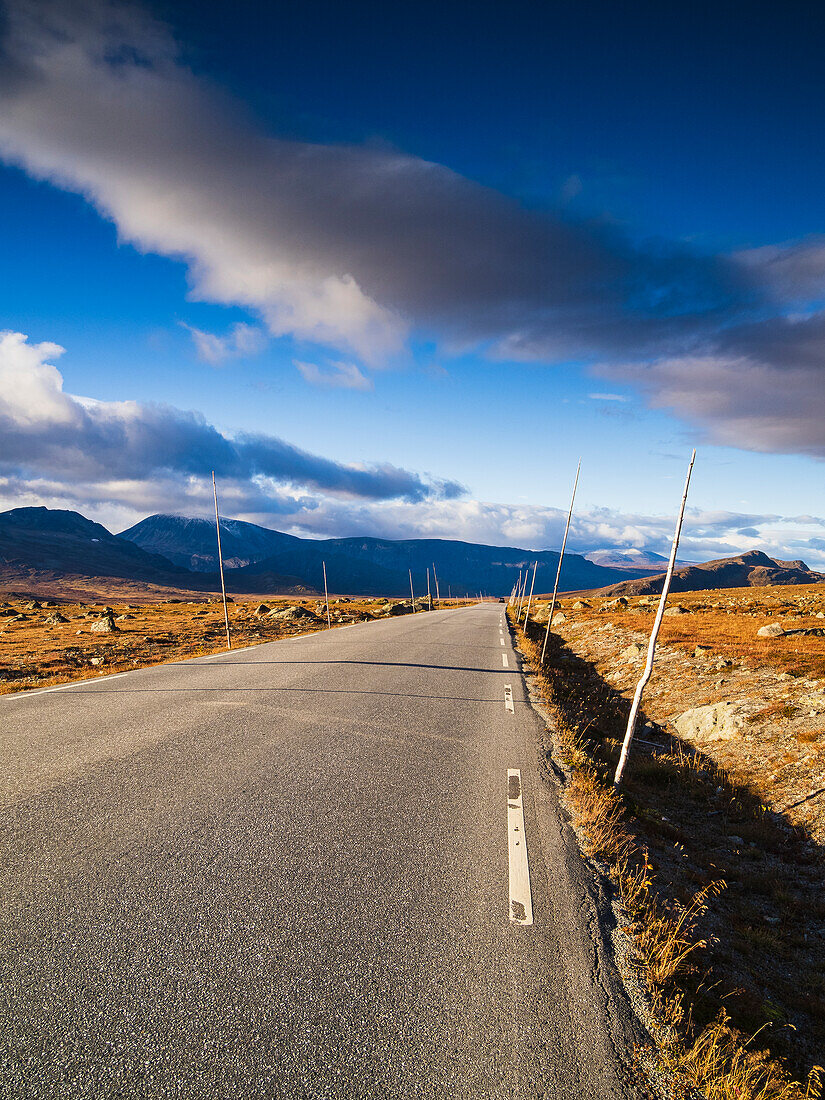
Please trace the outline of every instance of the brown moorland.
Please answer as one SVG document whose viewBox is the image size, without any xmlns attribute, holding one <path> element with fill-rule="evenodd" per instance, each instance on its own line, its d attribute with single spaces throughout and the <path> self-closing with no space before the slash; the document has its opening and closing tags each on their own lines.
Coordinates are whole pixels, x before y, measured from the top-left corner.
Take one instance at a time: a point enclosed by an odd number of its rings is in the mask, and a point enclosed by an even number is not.
<svg viewBox="0 0 825 1100">
<path fill-rule="evenodd" d="M 132 600 L 124 601 L 120 584 L 121 599 L 104 603 L 81 601 L 66 602 L 6 593 L 0 601 L 0 694 L 7 694 L 219 652 L 226 647 L 224 612 L 220 599 L 192 599 L 191 593 L 160 599 L 146 586 L 139 586 Z M 266 600 L 257 596 L 228 604 L 232 645 L 239 648 L 327 628 L 326 606 L 322 600 L 278 596 Z M 398 599 L 330 597 L 330 616 L 332 627 L 384 618 L 409 605 Z M 439 607 L 457 607 L 457 602 L 444 602 Z"/>
<path fill-rule="evenodd" d="M 657 598 L 568 598 L 561 601 L 544 667 L 538 665 L 548 607 L 540 604 L 522 642 L 534 691 L 552 712 L 544 751 L 550 768 L 565 775 L 566 798 L 583 847 L 609 877 L 624 905 L 624 923 L 636 962 L 644 976 L 669 1063 L 709 1097 L 786 1098 L 819 1095 L 816 1075 L 800 1086 L 825 1053 L 825 906 L 821 898 L 825 857 L 825 629 L 825 588 L 808 586 L 708 591 L 674 596 L 663 624 L 654 675 L 645 693 L 637 739 L 623 788 L 617 795 L 611 782 L 633 692 L 642 669 Z M 757 630 L 771 622 L 788 631 L 815 631 L 758 638 Z"/>
</svg>

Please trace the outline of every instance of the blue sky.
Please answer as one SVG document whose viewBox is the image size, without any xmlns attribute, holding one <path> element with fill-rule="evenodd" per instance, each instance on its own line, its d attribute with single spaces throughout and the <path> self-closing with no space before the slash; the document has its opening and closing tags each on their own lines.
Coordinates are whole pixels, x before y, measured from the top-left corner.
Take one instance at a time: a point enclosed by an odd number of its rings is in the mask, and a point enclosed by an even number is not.
<svg viewBox="0 0 825 1100">
<path fill-rule="evenodd" d="M 0 26 L 0 331 L 0 503 L 74 507 L 118 530 L 151 511 L 206 512 L 209 470 L 218 468 L 226 512 L 300 534 L 434 535 L 555 548 L 577 459 L 584 464 L 572 544 L 578 551 L 635 544 L 665 550 L 691 446 L 699 448 L 682 556 L 705 558 L 756 547 L 825 566 L 822 356 L 825 348 L 821 52 L 825 25 L 811 4 L 756 11 L 752 5 L 556 4 L 289 5 L 109 4 L 95 0 L 10 0 Z"/>
</svg>

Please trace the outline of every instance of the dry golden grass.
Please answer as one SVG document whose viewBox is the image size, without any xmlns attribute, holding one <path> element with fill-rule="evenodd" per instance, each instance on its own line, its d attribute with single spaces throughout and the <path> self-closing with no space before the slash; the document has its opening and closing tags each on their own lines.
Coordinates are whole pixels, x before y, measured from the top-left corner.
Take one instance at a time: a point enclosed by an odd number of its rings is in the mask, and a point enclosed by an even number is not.
<svg viewBox="0 0 825 1100">
<path fill-rule="evenodd" d="M 8 599 L 0 601 L 0 612 L 12 609 L 27 616 L 19 623 L 10 615 L 0 616 L 0 695 L 215 653 L 227 648 L 223 607 L 218 600 L 182 601 L 176 598 L 171 601 L 137 603 L 111 602 L 107 604 L 64 603 L 28 609 L 31 599 Z M 238 648 L 326 628 L 325 612 L 311 620 L 279 620 L 254 613 L 261 603 L 273 610 L 299 605 L 312 609 L 323 608 L 322 600 L 278 596 L 273 598 L 259 597 L 229 604 L 230 626 L 233 647 Z M 382 616 L 383 598 L 363 599 L 331 598 L 330 607 L 333 627 Z M 94 633 L 91 624 L 101 617 L 105 607 L 111 608 L 118 628 L 117 633 Z M 58 614 L 68 622 L 48 622 Z"/>
<path fill-rule="evenodd" d="M 818 1065 L 794 1076 L 772 1047 L 780 1045 L 782 1056 L 800 1062 L 785 1003 L 816 1029 L 825 981 L 823 960 L 795 930 L 822 916 L 812 911 L 813 895 L 797 889 L 795 861 L 807 850 L 788 845 L 787 835 L 754 794 L 740 787 L 716 762 L 681 747 L 634 755 L 626 787 L 619 793 L 610 785 L 627 702 L 563 647 L 553 634 L 546 667 L 539 668 L 541 632 L 529 624 L 527 636 L 519 631 L 520 646 L 536 676 L 536 686 L 556 715 L 556 753 L 571 771 L 565 797 L 584 852 L 600 860 L 619 891 L 628 919 L 626 931 L 634 947 L 636 963 L 649 991 L 651 1013 L 659 1026 L 662 1059 L 681 1082 L 712 1100 L 818 1100 L 823 1095 Z M 750 869 L 748 844 L 780 853 L 764 874 Z M 790 949 L 797 954 L 797 966 L 821 967 L 803 983 L 784 977 Z M 753 901 L 755 894 L 766 897 L 781 916 L 767 928 Z M 743 846 L 739 860 L 734 850 L 718 851 L 719 838 L 734 826 Z M 810 1051 L 812 1035 L 801 1036 Z"/>
</svg>

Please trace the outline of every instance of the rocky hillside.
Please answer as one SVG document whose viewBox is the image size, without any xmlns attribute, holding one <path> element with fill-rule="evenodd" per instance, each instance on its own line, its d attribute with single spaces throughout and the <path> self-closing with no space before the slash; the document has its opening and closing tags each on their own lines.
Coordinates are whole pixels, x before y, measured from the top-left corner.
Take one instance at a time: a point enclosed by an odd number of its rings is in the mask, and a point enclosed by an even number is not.
<svg viewBox="0 0 825 1100">
<path fill-rule="evenodd" d="M 119 533 L 118 537 L 135 544 L 150 553 L 161 554 L 177 565 L 196 572 L 208 573 L 217 571 L 218 567 L 215 524 L 213 520 L 166 514 L 155 514 Z M 242 568 L 305 541 L 289 535 L 243 521 L 222 518 L 220 526 L 223 560 L 226 569 Z"/>
<path fill-rule="evenodd" d="M 91 521 L 74 511 L 33 507 L 13 509 L 0 514 L 0 569 L 4 574 L 23 570 L 89 576 L 125 578 L 163 584 L 180 585 L 187 572 L 166 558 L 112 535 L 105 527 Z"/>
<path fill-rule="evenodd" d="M 469 596 L 481 591 L 494 595 L 508 595 L 520 572 L 538 562 L 536 592 L 552 590 L 558 563 L 557 551 L 534 551 L 441 539 L 390 540 L 367 537 L 334 538 L 322 540 L 298 538 L 249 523 L 221 519 L 222 548 L 228 572 L 227 583 L 234 592 L 278 591 L 275 579 L 286 577 L 318 592 L 323 588 L 322 562 L 326 563 L 330 589 L 355 595 L 408 594 L 410 569 L 419 595 L 426 591 L 426 570 L 435 565 L 442 595 Z M 211 571 L 217 568 L 214 525 L 210 520 L 155 514 L 118 536 L 191 569 Z M 648 570 L 601 567 L 576 554 L 565 556 L 561 587 L 570 590 L 602 586 Z"/>
<path fill-rule="evenodd" d="M 670 590 L 677 593 L 727 588 L 758 587 L 773 585 L 799 585 L 825 582 L 825 574 L 811 571 L 803 560 L 785 561 L 771 558 L 763 552 L 754 550 L 738 556 L 715 560 L 699 565 L 690 565 L 675 569 Z M 635 596 L 661 593 L 665 576 L 664 572 L 649 577 L 625 580 L 602 589 L 600 594 L 614 596 Z"/>
</svg>

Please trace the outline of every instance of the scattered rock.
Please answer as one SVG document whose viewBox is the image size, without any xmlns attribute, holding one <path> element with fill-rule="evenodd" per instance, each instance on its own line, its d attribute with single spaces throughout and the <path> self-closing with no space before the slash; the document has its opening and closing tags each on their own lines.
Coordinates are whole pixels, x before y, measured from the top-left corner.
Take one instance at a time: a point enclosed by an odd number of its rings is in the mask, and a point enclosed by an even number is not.
<svg viewBox="0 0 825 1100">
<path fill-rule="evenodd" d="M 711 652 L 711 647 L 704 645 L 697 645 L 694 650 L 693 655 L 694 658 L 700 658 L 704 657 Z"/>
<path fill-rule="evenodd" d="M 66 617 L 59 613 L 55 613 L 45 620 L 46 624 L 53 625 L 64 624 L 69 621 Z"/>
<path fill-rule="evenodd" d="M 589 608 L 591 605 L 585 601 L 577 600 L 572 605 L 572 610 L 581 610 Z"/>
<path fill-rule="evenodd" d="M 738 711 L 735 704 L 727 702 L 722 702 L 697 707 L 686 711 L 677 717 L 673 724 L 679 736 L 686 740 L 700 743 L 723 740 L 731 740 L 742 736 L 744 717 Z"/>
<path fill-rule="evenodd" d="M 255 609 L 253 613 L 257 616 L 263 616 L 269 614 L 270 610 L 271 610 L 269 606 L 261 602 Z"/>
<path fill-rule="evenodd" d="M 689 613 L 687 608 L 681 605 L 676 604 L 666 608 L 664 612 L 664 616 L 675 616 Z"/>
<path fill-rule="evenodd" d="M 635 661 L 640 660 L 645 653 L 645 646 L 638 642 L 634 642 L 621 651 L 620 658 L 626 661 Z"/>
<path fill-rule="evenodd" d="M 552 625 L 554 626 L 562 624 L 566 621 L 566 617 L 563 612 L 558 612 L 553 615 Z"/>
<path fill-rule="evenodd" d="M 318 617 L 309 609 L 299 605 L 295 605 L 279 610 L 273 610 L 266 613 L 269 618 L 277 620 L 310 620 L 315 621 Z"/>
<path fill-rule="evenodd" d="M 413 608 L 411 604 L 403 603 L 393 604 L 388 613 L 391 616 L 396 616 L 409 614 L 413 612 Z"/>
<path fill-rule="evenodd" d="M 777 622 L 774 622 L 760 627 L 757 631 L 757 637 L 769 638 L 783 636 L 786 632 L 786 631 L 782 624 Z"/>
<path fill-rule="evenodd" d="M 41 604 L 37 600 L 33 600 L 26 605 L 25 610 L 37 610 L 41 609 Z"/>
<path fill-rule="evenodd" d="M 119 632 L 119 627 L 117 627 L 113 614 L 111 612 L 92 623 L 90 630 L 93 632 Z"/>
<path fill-rule="evenodd" d="M 105 659 L 102 657 L 92 657 L 90 660 L 90 664 L 94 666 L 99 666 L 103 664 Z"/>
</svg>

